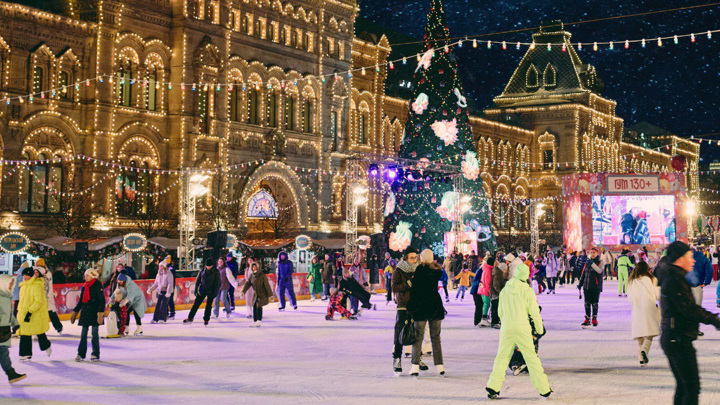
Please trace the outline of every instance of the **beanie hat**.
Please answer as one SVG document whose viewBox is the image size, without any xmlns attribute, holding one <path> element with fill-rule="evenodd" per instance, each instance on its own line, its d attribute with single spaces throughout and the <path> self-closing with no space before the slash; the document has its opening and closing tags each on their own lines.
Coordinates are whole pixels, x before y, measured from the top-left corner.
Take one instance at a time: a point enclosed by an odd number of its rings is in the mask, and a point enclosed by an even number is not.
<svg viewBox="0 0 720 405">
<path fill-rule="evenodd" d="M 212 266 L 214 265 L 214 261 L 211 259 L 209 258 L 205 260 L 205 266 Z"/>
<path fill-rule="evenodd" d="M 86 277 L 90 276 L 91 278 L 96 279 L 99 277 L 99 271 L 96 269 L 95 269 L 92 268 L 85 271 L 84 276 Z"/>
<path fill-rule="evenodd" d="M 39 258 L 36 262 L 36 266 L 38 266 L 47 267 L 44 259 L 43 258 Z"/>
<path fill-rule="evenodd" d="M 165 259 L 159 264 L 166 267 L 171 264 L 171 256 L 169 255 L 165 257 Z"/>
<path fill-rule="evenodd" d="M 128 276 L 126 274 L 122 273 L 120 273 L 118 277 L 118 281 L 126 281 L 128 280 Z"/>
<path fill-rule="evenodd" d="M 432 250 L 428 249 L 426 249 L 422 251 L 420 255 L 420 259 L 421 263 L 430 263 L 434 261 L 434 258 Z"/>
<path fill-rule="evenodd" d="M 519 263 L 515 268 L 514 275 L 514 279 L 517 279 L 523 281 L 527 281 L 529 277 L 529 268 L 526 264 L 522 263 Z"/>
<path fill-rule="evenodd" d="M 689 251 L 690 251 L 690 247 L 685 243 L 680 241 L 676 241 L 672 243 L 667 247 L 667 252 L 666 256 L 669 263 L 673 263 L 683 256 Z"/>
<path fill-rule="evenodd" d="M 494 266 L 495 262 L 495 258 L 494 257 L 490 257 L 486 260 L 486 264 L 490 266 Z"/>
<path fill-rule="evenodd" d="M 28 267 L 27 267 L 23 269 L 22 270 L 22 275 L 25 276 L 33 277 L 34 275 L 34 271 L 32 268 Z"/>
</svg>

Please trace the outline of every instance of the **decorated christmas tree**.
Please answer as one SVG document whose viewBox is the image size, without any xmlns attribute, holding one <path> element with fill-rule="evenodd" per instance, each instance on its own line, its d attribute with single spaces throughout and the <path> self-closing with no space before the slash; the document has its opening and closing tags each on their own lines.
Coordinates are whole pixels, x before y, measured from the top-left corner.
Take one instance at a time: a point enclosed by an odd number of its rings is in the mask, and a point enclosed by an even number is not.
<svg viewBox="0 0 720 405">
<path fill-rule="evenodd" d="M 446 233 L 453 231 L 453 223 L 458 221 L 462 230 L 477 234 L 480 250 L 494 250 L 496 245 L 483 188 L 473 135 L 468 116 L 467 105 L 457 68 L 457 64 L 449 39 L 449 33 L 441 0 L 433 0 L 423 41 L 423 51 L 414 76 L 414 91 L 411 108 L 405 129 L 405 136 L 399 152 L 401 170 L 386 201 L 384 230 L 388 238 L 390 252 L 397 254 L 402 252 L 409 246 L 419 249 L 431 248 L 438 256 L 443 256 Z M 458 176 L 462 177 L 462 190 L 459 186 Z M 465 244 L 475 251 L 475 245 Z M 468 242 L 464 236 L 460 243 Z"/>
</svg>

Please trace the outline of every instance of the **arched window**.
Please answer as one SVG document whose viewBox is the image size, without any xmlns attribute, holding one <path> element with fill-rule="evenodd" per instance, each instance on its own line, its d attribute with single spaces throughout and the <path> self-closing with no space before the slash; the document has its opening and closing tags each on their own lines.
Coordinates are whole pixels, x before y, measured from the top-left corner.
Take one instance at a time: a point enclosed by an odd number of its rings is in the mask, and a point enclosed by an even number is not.
<svg viewBox="0 0 720 405">
<path fill-rule="evenodd" d="M 514 214 L 514 227 L 519 230 L 525 230 L 525 222 L 526 224 L 525 217 L 525 213 L 524 213 L 520 211 L 515 211 Z"/>
<path fill-rule="evenodd" d="M 280 30 L 279 35 L 279 43 L 285 45 L 287 45 L 287 28 L 284 28 Z"/>
<path fill-rule="evenodd" d="M 338 112 L 336 111 L 332 111 L 331 114 L 330 121 L 331 137 L 333 144 L 333 151 L 337 150 L 338 142 L 337 134 L 338 134 L 337 128 L 338 122 Z"/>
<path fill-rule="evenodd" d="M 310 49 L 311 35 L 310 33 L 305 33 L 305 34 L 303 37 L 303 43 L 302 47 L 304 50 L 308 50 Z"/>
<path fill-rule="evenodd" d="M 303 115 L 303 132 L 308 133 L 313 133 L 313 118 L 312 109 L 313 105 L 312 100 L 309 99 L 304 102 Z"/>
<path fill-rule="evenodd" d="M 535 88 L 539 86 L 538 70 L 532 65 L 528 68 L 526 75 L 526 86 L 529 88 Z"/>
<path fill-rule="evenodd" d="M 151 67 L 149 70 L 147 85 L 147 109 L 151 111 L 156 111 L 157 105 L 157 94 L 158 80 L 157 82 L 158 75 L 156 67 Z"/>
<path fill-rule="evenodd" d="M 123 66 L 118 72 L 116 83 L 116 92 L 118 99 L 119 104 L 122 106 L 128 107 L 132 106 L 132 88 L 133 74 L 131 66 Z"/>
<path fill-rule="evenodd" d="M 359 115 L 358 120 L 358 142 L 361 144 L 365 144 L 367 143 L 366 134 L 366 118 L 365 114 L 361 112 Z"/>
<path fill-rule="evenodd" d="M 32 92 L 36 94 L 44 91 L 44 68 L 35 66 L 33 70 Z"/>
<path fill-rule="evenodd" d="M 285 103 L 285 128 L 289 130 L 295 130 L 295 114 L 294 116 L 295 108 L 295 99 L 291 96 L 287 96 Z"/>
<path fill-rule="evenodd" d="M 19 211 L 27 213 L 47 214 L 51 214 L 60 212 L 61 206 L 60 193 L 63 192 L 63 174 L 62 157 L 56 156 L 52 161 L 48 161 L 48 156 L 44 154 L 38 154 L 38 161 L 42 161 L 26 167 L 22 182 L 21 190 L 21 195 L 19 203 Z M 26 160 L 29 157 L 25 155 Z"/>
<path fill-rule="evenodd" d="M 72 100 L 72 86 L 70 86 L 70 80 L 68 72 L 62 71 L 59 75 L 58 84 L 60 89 L 59 92 L 59 98 L 66 100 Z"/>
<path fill-rule="evenodd" d="M 276 92 L 271 92 L 268 97 L 267 123 L 269 127 L 277 127 L 278 124 L 277 121 L 278 110 L 277 105 L 278 96 Z"/>
<path fill-rule="evenodd" d="M 268 39 L 274 42 L 275 40 L 275 26 L 273 23 L 269 23 L 268 26 Z"/>
<path fill-rule="evenodd" d="M 242 101 L 242 96 L 240 84 L 236 80 L 233 84 L 232 90 L 230 92 L 230 120 L 238 122 L 241 121 Z"/>
<path fill-rule="evenodd" d="M 544 74 L 544 83 L 545 87 L 555 87 L 556 85 L 556 72 L 553 66 L 548 63 L 548 64 L 545 69 Z"/>
<path fill-rule="evenodd" d="M 254 30 L 253 34 L 258 37 L 262 37 L 262 24 L 260 20 L 261 19 L 255 19 L 254 24 Z"/>
<path fill-rule="evenodd" d="M 231 11 L 228 16 L 228 26 L 231 30 L 236 31 L 236 13 L 235 11 Z"/>
<path fill-rule="evenodd" d="M 251 25 L 250 17 L 247 14 L 243 16 L 242 23 L 242 31 L 246 34 L 250 35 Z"/>
<path fill-rule="evenodd" d="M 122 217 L 135 217 L 148 214 L 151 201 L 152 185 L 152 176 L 146 172 L 139 172 L 138 169 L 148 169 L 148 163 L 144 162 L 140 164 L 134 160 L 131 160 L 128 169 L 122 170 L 116 181 L 116 198 L 118 215 Z"/>
<path fill-rule="evenodd" d="M 260 91 L 256 89 L 251 89 L 248 93 L 248 124 L 260 125 L 260 108 L 259 110 Z"/>
</svg>

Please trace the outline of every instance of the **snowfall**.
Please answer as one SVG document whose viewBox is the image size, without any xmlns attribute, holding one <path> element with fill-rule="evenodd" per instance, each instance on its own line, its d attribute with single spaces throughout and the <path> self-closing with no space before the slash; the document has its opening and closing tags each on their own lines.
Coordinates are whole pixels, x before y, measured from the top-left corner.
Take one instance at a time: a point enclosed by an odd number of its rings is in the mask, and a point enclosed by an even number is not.
<svg viewBox="0 0 720 405">
<path fill-rule="evenodd" d="M 203 326 L 201 312 L 192 325 L 181 324 L 188 311 L 178 312 L 176 319 L 164 324 L 150 324 L 151 313 L 144 316 L 144 336 L 101 340 L 101 362 L 75 363 L 80 327 L 66 323 L 64 333 L 59 336 L 51 329 L 52 356 L 48 357 L 34 344 L 33 362 L 18 362 L 18 339 L 12 339 L 11 358 L 17 371 L 29 374 L 26 379 L 12 386 L 0 381 L 3 401 L 21 399 L 42 402 L 74 402 L 118 404 L 145 403 L 204 403 L 285 404 L 289 403 L 404 404 L 454 404 L 487 401 L 485 386 L 497 348 L 498 330 L 473 327 L 473 301 L 468 294 L 461 303 L 451 290 L 450 304 L 445 304 L 448 314 L 442 325 L 442 340 L 446 377 L 441 377 L 435 371 L 431 356 L 424 357 L 430 369 L 416 378 L 409 377 L 410 358 L 403 358 L 403 374 L 397 377 L 392 370 L 392 342 L 395 304 L 386 305 L 384 294 L 373 295 L 378 310 L 365 310 L 359 320 L 325 321 L 325 301 L 300 301 L 298 311 L 278 312 L 276 302 L 266 306 L 262 328 L 250 328 L 244 306 L 229 318 L 223 313 L 207 327 Z M 674 381 L 658 341 L 653 344 L 648 367 L 640 368 L 637 361 L 636 344 L 630 337 L 630 308 L 626 298 L 617 297 L 616 282 L 607 282 L 600 301 L 599 328 L 585 330 L 580 327 L 585 310 L 575 287 L 558 288 L 557 294 L 538 296 L 548 333 L 541 341 L 539 354 L 554 391 L 550 401 L 565 404 L 664 404 L 672 402 Z M 703 324 L 705 336 L 696 342 L 702 383 L 701 403 L 720 403 L 720 333 Z M 526 403 L 540 400 L 527 375 L 515 377 L 509 372 L 502 392 L 503 404 Z M 715 310 L 715 284 L 705 289 L 704 307 Z"/>
</svg>

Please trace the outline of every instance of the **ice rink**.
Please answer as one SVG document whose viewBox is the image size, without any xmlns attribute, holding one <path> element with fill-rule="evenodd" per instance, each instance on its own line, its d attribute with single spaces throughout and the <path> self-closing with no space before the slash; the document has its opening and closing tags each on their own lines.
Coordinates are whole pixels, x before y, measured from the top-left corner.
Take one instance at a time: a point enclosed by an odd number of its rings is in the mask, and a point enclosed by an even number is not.
<svg viewBox="0 0 720 405">
<path fill-rule="evenodd" d="M 382 404 L 454 404 L 486 401 L 485 385 L 497 347 L 498 330 L 477 328 L 472 325 L 473 302 L 468 294 L 463 302 L 455 301 L 453 291 L 442 333 L 446 377 L 437 376 L 430 357 L 424 360 L 431 368 L 417 379 L 407 376 L 411 361 L 403 359 L 404 376 L 396 377 L 392 371 L 392 330 L 395 314 L 394 303 L 386 306 L 384 296 L 375 295 L 378 311 L 365 311 L 359 321 L 325 321 L 325 302 L 301 301 L 299 310 L 279 313 L 274 302 L 266 307 L 263 327 L 249 329 L 244 306 L 229 319 L 212 319 L 209 327 L 203 327 L 200 314 L 193 325 L 181 324 L 188 311 L 179 312 L 175 320 L 166 324 L 150 325 L 151 314 L 144 317 L 145 336 L 101 341 L 101 363 L 74 362 L 80 328 L 68 323 L 62 337 L 51 330 L 48 335 L 54 345 L 50 359 L 34 345 L 35 354 L 31 363 L 18 362 L 18 340 L 13 338 L 11 356 L 15 369 L 29 377 L 10 388 L 4 380 L 0 385 L 4 402 L 19 399 L 47 402 L 72 402 L 114 404 L 154 403 L 271 404 L 305 403 Z M 671 404 L 674 381 L 658 342 L 653 344 L 648 368 L 638 367 L 635 342 L 630 339 L 630 311 L 627 299 L 616 296 L 616 282 L 607 282 L 600 301 L 599 327 L 592 330 L 580 329 L 584 312 L 575 287 L 558 288 L 557 295 L 539 296 L 548 333 L 541 341 L 540 356 L 554 391 L 550 401 L 567 404 Z M 720 333 L 708 326 L 702 326 L 706 336 L 697 342 L 702 381 L 701 404 L 720 404 Z M 503 390 L 503 404 L 534 402 L 540 400 L 527 375 L 516 377 L 508 374 Z M 705 289 L 705 308 L 715 310 L 715 284 Z"/>
</svg>

